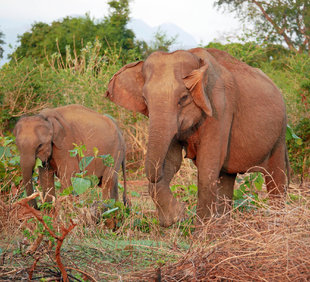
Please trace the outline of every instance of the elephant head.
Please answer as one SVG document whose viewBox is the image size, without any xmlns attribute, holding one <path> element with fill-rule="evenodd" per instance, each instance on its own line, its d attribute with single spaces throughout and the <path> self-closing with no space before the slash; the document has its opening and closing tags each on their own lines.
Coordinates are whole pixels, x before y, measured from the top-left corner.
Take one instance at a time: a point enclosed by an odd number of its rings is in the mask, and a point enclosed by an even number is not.
<svg viewBox="0 0 310 282">
<path fill-rule="evenodd" d="M 217 73 L 212 64 L 212 57 L 203 48 L 198 48 L 187 51 L 176 51 L 172 53 L 154 52 L 144 61 L 137 62 L 126 65 L 115 74 L 110 81 L 106 95 L 112 101 L 130 110 L 140 112 L 145 115 L 149 116 L 149 137 L 145 167 L 147 176 L 151 183 L 156 183 L 161 180 L 167 152 L 173 140 L 185 140 L 206 118 L 211 117 L 215 114 L 213 105 L 211 92 L 205 87 L 207 83 L 213 87 L 217 78 Z"/>
<path fill-rule="evenodd" d="M 33 193 L 32 178 L 33 170 L 36 162 L 36 158 L 39 158 L 45 167 L 47 165 L 52 155 L 53 145 L 60 148 L 65 135 L 65 130 L 57 118 L 49 114 L 49 110 L 43 111 L 38 115 L 29 117 L 22 117 L 17 123 L 13 132 L 16 137 L 16 143 L 20 153 L 20 163 L 23 177 L 23 181 L 28 196 Z M 35 206 L 35 201 L 30 203 Z"/>
</svg>

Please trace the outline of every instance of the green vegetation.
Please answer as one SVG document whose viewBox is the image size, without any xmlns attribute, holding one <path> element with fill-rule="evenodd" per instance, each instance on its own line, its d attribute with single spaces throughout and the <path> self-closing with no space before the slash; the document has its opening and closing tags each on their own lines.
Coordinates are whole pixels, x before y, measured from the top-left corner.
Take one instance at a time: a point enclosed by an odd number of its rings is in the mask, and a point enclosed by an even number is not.
<svg viewBox="0 0 310 282">
<path fill-rule="evenodd" d="M 87 46 L 88 42 L 94 43 L 98 39 L 101 43 L 102 47 L 100 55 L 103 55 L 105 50 L 109 48 L 115 48 L 120 51 L 122 59 L 127 56 L 128 52 L 131 53 L 133 49 L 137 48 L 139 44 L 136 44 L 134 39 L 135 37 L 134 32 L 125 27 L 129 20 L 129 13 L 128 0 L 123 0 L 119 1 L 109 1 L 110 11 L 109 15 L 99 22 L 95 22 L 87 13 L 84 17 L 66 17 L 61 20 L 52 22 L 50 25 L 42 22 L 34 23 L 30 32 L 26 32 L 19 37 L 20 45 L 10 57 L 18 60 L 25 57 L 30 58 L 38 63 L 47 63 L 46 57 L 56 54 L 63 56 L 69 54 L 75 58 L 80 55 Z M 70 46 L 69 51 L 67 46 Z"/>
<path fill-rule="evenodd" d="M 50 25 L 43 23 L 35 23 L 31 31 L 20 36 L 20 45 L 12 55 L 11 61 L 0 69 L 0 249 L 1 260 L 0 273 L 5 268 L 6 278 L 12 280 L 28 279 L 28 271 L 32 264 L 36 271 L 33 278 L 43 281 L 52 277 L 59 280 L 61 275 L 55 266 L 54 255 L 58 238 L 64 232 L 64 226 L 73 226 L 62 247 L 61 256 L 72 281 L 85 281 L 90 273 L 98 280 L 122 280 L 126 274 L 146 268 L 159 269 L 165 264 L 174 263 L 184 257 L 190 246 L 196 250 L 195 263 L 205 259 L 203 266 L 214 262 L 215 271 L 224 262 L 232 263 L 234 258 L 241 259 L 240 252 L 244 253 L 245 237 L 249 245 L 243 269 L 253 270 L 261 265 L 270 265 L 270 261 L 283 263 L 284 271 L 274 271 L 269 273 L 286 273 L 292 258 L 286 248 L 296 243 L 294 251 L 295 265 L 290 268 L 298 273 L 305 262 L 297 259 L 307 257 L 300 253 L 306 249 L 307 240 L 295 240 L 291 232 L 299 231 L 298 238 L 308 238 L 309 214 L 309 196 L 301 190 L 290 191 L 285 213 L 281 213 L 268 206 L 269 202 L 262 195 L 263 178 L 261 174 L 247 174 L 237 179 L 237 188 L 234 192 L 234 208 L 230 223 L 225 222 L 223 235 L 217 225 L 220 221 L 206 225 L 206 234 L 194 241 L 196 204 L 198 190 L 195 184 L 195 170 L 187 160 L 174 180 L 171 190 L 176 198 L 187 204 L 186 217 L 181 223 L 166 229 L 159 226 L 154 205 L 147 193 L 147 184 L 137 184 L 128 191 L 132 204 L 130 208 L 115 200 L 101 201 L 98 179 L 84 175 L 88 165 L 96 158 L 101 158 L 108 166 L 114 161 L 108 156 L 99 156 L 95 147 L 92 156 L 84 156 L 84 144 L 76 144 L 71 154 L 80 156 L 80 173 L 74 176 L 72 186 L 59 193 L 55 203 L 44 203 L 38 198 L 42 220 L 29 220 L 19 216 L 26 214 L 22 208 L 17 209 L 15 204 L 26 196 L 21 183 L 18 152 L 11 132 L 18 118 L 24 115 L 34 114 L 46 107 L 54 107 L 74 103 L 78 103 L 113 117 L 123 130 L 127 144 L 127 179 L 134 181 L 144 181 L 143 160 L 146 149 L 147 119 L 139 114 L 133 114 L 117 106 L 104 97 L 107 85 L 114 73 L 127 63 L 142 59 L 155 50 L 168 50 L 176 38 L 169 38 L 159 30 L 150 45 L 136 40 L 132 31 L 126 28 L 129 17 L 128 0 L 108 1 L 111 14 L 98 23 L 88 16 L 76 18 L 65 18 Z M 204 47 L 224 50 L 249 65 L 262 69 L 282 91 L 286 102 L 288 115 L 287 139 L 290 161 L 293 172 L 293 183 L 308 182 L 310 177 L 310 120 L 309 112 L 310 90 L 310 58 L 306 52 L 295 52 L 271 41 L 259 44 L 246 38 L 237 43 L 230 42 L 226 44 L 213 42 Z M 27 253 L 41 236 L 43 240 L 36 254 Z M 232 270 L 229 265 L 218 273 L 229 272 L 228 277 L 239 267 L 241 261 L 237 261 Z M 252 252 L 257 240 L 266 248 L 266 253 Z M 172 268 L 182 274 L 182 268 L 193 265 L 191 261 Z M 40 191 L 37 172 L 34 171 L 34 184 L 36 191 Z M 260 254 L 261 261 L 250 266 L 246 264 L 257 259 Z M 279 250 L 283 252 L 283 261 L 277 257 Z M 253 280 L 251 276 L 244 276 L 239 273 L 245 280 Z M 279 234 L 292 238 L 286 242 Z M 270 251 L 270 241 L 274 249 L 274 257 Z M 230 238 L 240 238 L 238 245 Z M 175 274 L 175 280 L 181 281 L 179 274 Z M 75 229 L 70 219 L 78 223 Z M 141 274 L 134 276 L 149 280 Z M 270 280 L 277 280 L 278 277 L 269 276 Z M 184 271 L 190 276 L 194 271 Z M 200 277 L 192 277 L 186 280 L 194 280 Z M 217 261 L 213 254 L 222 258 Z M 56 180 L 56 189 L 61 187 Z M 46 226 L 56 235 L 51 235 Z M 256 277 L 265 277 L 265 272 Z M 21 276 L 12 277 L 13 272 Z M 124 189 L 120 183 L 120 192 Z"/>
<path fill-rule="evenodd" d="M 3 58 L 3 53 L 4 51 L 2 45 L 5 43 L 3 39 L 4 37 L 4 35 L 2 31 L 0 29 L 0 59 Z"/>
<path fill-rule="evenodd" d="M 305 52 L 310 54 L 310 43 L 309 39 L 310 33 L 310 5 L 308 0 L 288 0 L 284 1 L 272 0 L 265 1 L 257 0 L 215 0 L 215 6 L 222 8 L 226 8 L 231 12 L 235 12 L 242 22 L 246 23 L 250 23 L 251 28 L 248 28 L 247 32 L 251 34 L 257 40 L 261 42 L 278 43 L 285 43 L 290 50 L 301 53 Z"/>
</svg>

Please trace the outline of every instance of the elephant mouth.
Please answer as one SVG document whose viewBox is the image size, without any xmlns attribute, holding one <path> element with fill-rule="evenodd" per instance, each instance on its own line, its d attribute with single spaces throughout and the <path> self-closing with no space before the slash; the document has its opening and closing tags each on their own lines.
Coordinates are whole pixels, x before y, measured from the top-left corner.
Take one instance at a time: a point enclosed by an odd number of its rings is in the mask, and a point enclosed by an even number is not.
<svg viewBox="0 0 310 282">
<path fill-rule="evenodd" d="M 203 123 L 206 119 L 206 115 L 204 115 L 204 117 L 197 122 L 197 123 L 193 125 L 189 128 L 185 130 L 179 131 L 176 136 L 176 139 L 180 141 L 186 141 L 190 136 L 194 134 Z"/>
</svg>

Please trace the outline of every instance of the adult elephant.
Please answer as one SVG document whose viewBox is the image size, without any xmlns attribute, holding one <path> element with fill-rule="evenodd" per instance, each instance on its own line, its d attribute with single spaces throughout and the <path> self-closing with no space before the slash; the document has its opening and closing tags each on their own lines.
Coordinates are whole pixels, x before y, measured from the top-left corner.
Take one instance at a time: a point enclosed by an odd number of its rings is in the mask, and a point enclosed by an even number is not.
<svg viewBox="0 0 310 282">
<path fill-rule="evenodd" d="M 14 134 L 16 137 L 16 143 L 20 153 L 20 161 L 23 178 L 23 182 L 28 196 L 33 193 L 32 176 L 35 163 L 37 158 L 41 159 L 43 167 L 39 167 L 39 177 L 44 196 L 48 202 L 55 196 L 54 175 L 58 176 L 60 180 L 62 189 L 71 185 L 71 177 L 80 172 L 79 164 L 80 160 L 80 156 L 71 157 L 69 151 L 74 147 L 73 143 L 86 146 L 85 156 L 93 156 L 93 148 L 96 147 L 99 155 L 110 154 L 114 160 L 114 165 L 110 167 L 105 166 L 102 160 L 98 158 L 94 159 L 87 167 L 87 174 L 95 174 L 100 180 L 99 184 L 103 189 L 103 196 L 118 199 L 118 171 L 122 163 L 125 180 L 125 142 L 119 129 L 113 120 L 106 116 L 97 113 L 89 109 L 79 105 L 69 105 L 52 109 L 45 109 L 37 115 L 21 118 L 17 123 L 14 129 Z M 126 204 L 126 189 L 124 189 L 123 199 Z M 35 199 L 30 203 L 36 207 Z"/>
<path fill-rule="evenodd" d="M 153 52 L 146 60 L 129 64 L 120 69 L 110 81 L 106 95 L 110 100 L 128 109 L 141 112 L 149 117 L 149 136 L 145 166 L 147 176 L 150 182 L 149 191 L 156 205 L 161 225 L 169 226 L 182 217 L 183 205 L 176 201 L 169 188 L 169 184 L 174 174 L 179 170 L 182 159 L 182 148 L 186 149 L 186 157 L 191 158 L 198 168 L 198 194 L 197 215 L 203 220 L 208 219 L 212 213 L 223 214 L 225 210 L 225 200 L 232 201 L 234 183 L 237 173 L 243 173 L 251 169 L 264 172 L 268 192 L 276 197 L 284 194 L 286 183 L 285 171 L 289 168 L 285 140 L 286 124 L 286 112 L 283 98 L 279 90 L 264 73 L 239 61 L 222 50 L 196 48 L 186 51 L 179 50 L 171 53 Z"/>
</svg>

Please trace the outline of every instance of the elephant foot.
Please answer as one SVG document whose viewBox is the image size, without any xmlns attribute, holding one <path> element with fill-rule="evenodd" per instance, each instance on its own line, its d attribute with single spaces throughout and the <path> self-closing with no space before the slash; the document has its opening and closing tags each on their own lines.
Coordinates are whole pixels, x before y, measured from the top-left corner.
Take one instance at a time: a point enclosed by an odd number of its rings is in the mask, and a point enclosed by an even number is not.
<svg viewBox="0 0 310 282">
<path fill-rule="evenodd" d="M 172 225 L 178 221 L 183 219 L 185 214 L 185 204 L 177 202 L 173 197 L 173 199 L 170 205 L 169 205 L 165 207 L 157 205 L 157 210 L 159 218 L 160 225 L 164 227 L 168 227 Z"/>
</svg>

